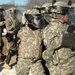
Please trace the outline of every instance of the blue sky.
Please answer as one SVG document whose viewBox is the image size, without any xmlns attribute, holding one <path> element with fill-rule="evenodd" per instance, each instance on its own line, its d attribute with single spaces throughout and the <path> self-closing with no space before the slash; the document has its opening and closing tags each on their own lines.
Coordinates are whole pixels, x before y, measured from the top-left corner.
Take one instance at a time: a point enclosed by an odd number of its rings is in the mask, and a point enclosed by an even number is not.
<svg viewBox="0 0 75 75">
<path fill-rule="evenodd" d="M 15 4 L 21 5 L 25 5 L 28 1 L 28 0 L 0 0 L 0 4 L 8 4 L 6 3 L 10 4 L 8 3 L 13 3 L 13 1 L 14 1 Z"/>
</svg>

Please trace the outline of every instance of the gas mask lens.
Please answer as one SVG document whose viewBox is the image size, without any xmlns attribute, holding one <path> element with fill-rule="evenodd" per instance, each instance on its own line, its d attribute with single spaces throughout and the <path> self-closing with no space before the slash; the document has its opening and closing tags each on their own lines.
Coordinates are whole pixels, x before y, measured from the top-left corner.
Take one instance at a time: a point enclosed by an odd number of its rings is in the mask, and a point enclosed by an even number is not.
<svg viewBox="0 0 75 75">
<path fill-rule="evenodd" d="M 34 14 L 33 19 L 39 20 L 43 17 L 39 14 L 36 15 L 35 16 Z"/>
<path fill-rule="evenodd" d="M 32 19 L 33 25 L 37 28 L 43 28 L 45 24 L 45 22 L 43 16 L 39 14 L 33 16 L 33 21 Z"/>
</svg>

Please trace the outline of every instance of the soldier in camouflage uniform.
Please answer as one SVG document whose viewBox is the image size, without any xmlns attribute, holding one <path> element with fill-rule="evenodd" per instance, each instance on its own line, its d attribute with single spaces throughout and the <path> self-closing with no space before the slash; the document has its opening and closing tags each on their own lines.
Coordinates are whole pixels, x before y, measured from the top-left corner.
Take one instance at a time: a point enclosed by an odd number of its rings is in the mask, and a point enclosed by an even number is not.
<svg viewBox="0 0 75 75">
<path fill-rule="evenodd" d="M 17 33 L 18 31 L 20 26 L 19 23 L 18 18 L 17 20 L 17 15 L 19 11 L 19 10 L 13 7 L 9 9 L 8 10 L 9 15 L 6 19 L 6 25 L 7 35 L 6 35 L 8 42 L 7 47 L 9 51 L 8 50 L 8 54 L 6 58 L 5 63 L 3 67 L 7 69 L 10 69 L 11 67 L 9 65 L 11 58 L 11 57 L 13 53 L 13 51 L 17 50 L 18 46 L 17 48 L 17 40 L 18 42 Z"/>
<path fill-rule="evenodd" d="M 50 3 L 44 3 L 46 4 L 42 5 L 41 9 L 41 13 L 42 13 L 45 19 L 48 23 L 50 23 L 50 19 L 52 16 L 51 10 L 52 4 Z"/>
<path fill-rule="evenodd" d="M 50 75 L 75 75 L 74 73 L 75 69 L 75 57 L 71 48 L 69 48 L 73 45 L 73 41 L 75 41 L 75 40 L 73 40 L 72 36 L 70 40 L 69 37 L 71 36 L 67 36 L 70 34 L 67 32 L 68 25 L 66 23 L 68 20 L 68 14 L 67 16 L 68 10 L 68 6 L 66 2 L 59 1 L 59 2 L 54 3 L 54 7 L 52 8 L 55 8 L 50 11 L 53 13 L 53 18 L 51 18 L 51 20 L 50 25 L 47 25 L 43 31 L 44 43 L 47 49 L 47 50 L 44 51 L 42 57 L 43 55 L 43 59 L 46 61 L 46 65 L 49 71 Z M 66 36 L 67 37 L 64 37 L 64 33 Z"/>
<path fill-rule="evenodd" d="M 46 3 L 41 6 L 43 7 L 41 8 L 46 9 L 41 12 L 42 13 L 49 13 L 50 12 L 50 8 L 52 5 L 52 3 Z"/>
<path fill-rule="evenodd" d="M 5 26 L 4 22 L 5 20 L 4 16 L 5 18 L 4 14 L 4 10 L 0 5 L 0 59 L 1 61 L 1 56 L 4 55 L 2 52 L 3 47 L 4 43 L 3 44 L 2 36 L 5 36 L 1 33 L 3 33 Z"/>
<path fill-rule="evenodd" d="M 26 23 L 25 27 L 21 28 L 21 29 L 18 33 L 18 37 L 19 37 L 21 41 L 19 45 L 19 49 L 18 62 L 16 66 L 17 75 L 45 75 L 45 71 L 42 64 L 42 59 L 41 61 L 42 57 L 41 59 L 42 50 L 42 46 L 41 46 L 43 38 L 42 40 L 42 31 L 44 27 L 45 23 L 44 22 L 43 16 L 40 14 L 38 10 L 34 9 L 31 10 L 25 14 L 26 22 Z"/>
</svg>

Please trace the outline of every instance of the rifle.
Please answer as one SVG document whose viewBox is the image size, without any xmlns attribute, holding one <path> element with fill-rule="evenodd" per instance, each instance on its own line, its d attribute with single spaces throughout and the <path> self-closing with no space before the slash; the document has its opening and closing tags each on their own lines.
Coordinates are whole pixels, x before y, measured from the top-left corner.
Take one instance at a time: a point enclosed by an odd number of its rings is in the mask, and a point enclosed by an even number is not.
<svg viewBox="0 0 75 75">
<path fill-rule="evenodd" d="M 7 33 L 6 37 L 7 37 L 8 40 L 8 42 L 12 41 L 13 40 L 13 37 L 15 35 L 15 37 L 17 37 L 17 33 L 18 33 L 18 31 L 20 30 L 21 27 L 23 27 L 23 25 L 22 24 L 20 24 L 12 31 L 12 33 Z M 11 31 L 10 32 L 11 32 Z"/>
</svg>

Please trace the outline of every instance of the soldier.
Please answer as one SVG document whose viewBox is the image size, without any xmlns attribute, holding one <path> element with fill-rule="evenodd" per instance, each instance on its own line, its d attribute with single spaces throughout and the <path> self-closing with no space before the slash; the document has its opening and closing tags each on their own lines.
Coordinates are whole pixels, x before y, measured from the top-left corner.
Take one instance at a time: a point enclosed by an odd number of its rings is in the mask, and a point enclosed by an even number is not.
<svg viewBox="0 0 75 75">
<path fill-rule="evenodd" d="M 8 55 L 7 56 L 4 64 L 3 67 L 7 69 L 11 69 L 11 65 L 10 67 L 9 65 L 11 58 L 11 57 L 13 53 L 13 51 L 17 50 L 18 46 L 17 45 L 18 38 L 17 37 L 17 33 L 19 29 L 20 25 L 18 20 L 17 17 L 18 12 L 21 12 L 19 10 L 13 7 L 8 10 L 9 15 L 6 20 L 6 25 L 7 35 L 6 35 L 8 42 L 7 47 L 9 51 L 8 50 Z"/>
<path fill-rule="evenodd" d="M 0 6 L 0 61 L 3 54 L 4 55 L 2 52 L 4 44 L 2 38 L 2 36 L 5 36 L 2 34 L 5 27 L 4 20 L 5 22 L 5 18 L 3 17 L 5 17 L 4 13 L 4 9 Z"/>
<path fill-rule="evenodd" d="M 42 5 L 41 9 L 41 13 L 45 16 L 44 17 L 48 23 L 50 23 L 50 19 L 52 16 L 51 10 L 52 6 L 52 4 L 50 3 L 44 3 L 46 4 Z"/>
<path fill-rule="evenodd" d="M 18 33 L 18 37 L 19 37 L 21 41 L 19 45 L 19 51 L 18 62 L 16 66 L 16 70 L 18 75 L 26 75 L 30 74 L 35 75 L 45 75 L 45 71 L 42 64 L 42 59 L 41 61 L 42 57 L 41 59 L 42 50 L 42 46 L 41 46 L 43 38 L 42 40 L 42 31 L 44 27 L 45 23 L 43 17 L 39 12 L 38 10 L 34 9 L 33 9 L 29 11 L 25 14 L 26 22 L 25 28 L 24 26 Z"/>
<path fill-rule="evenodd" d="M 46 3 L 41 6 L 43 7 L 41 8 L 46 9 L 41 12 L 43 13 L 49 13 L 50 11 L 50 9 L 52 5 L 52 3 Z"/>
<path fill-rule="evenodd" d="M 49 71 L 50 75 L 75 75 L 74 73 L 75 69 L 75 57 L 73 53 L 72 49 L 69 48 L 74 44 L 71 44 L 71 42 L 75 41 L 75 40 L 70 40 L 74 38 L 71 37 L 71 39 L 67 39 L 71 36 L 67 36 L 70 34 L 67 32 L 68 25 L 66 23 L 68 20 L 68 7 L 67 3 L 62 1 L 59 1 L 55 3 L 54 2 L 54 6 L 52 10 L 51 11 L 53 14 L 53 18 L 51 18 L 51 20 L 50 25 L 47 25 L 43 31 L 44 43 L 47 49 L 43 52 L 43 56 L 42 54 L 44 60 L 46 61 L 46 65 Z M 64 35 L 65 33 L 66 37 L 65 38 Z M 64 39 L 63 41 L 63 36 L 64 38 Z"/>
</svg>

